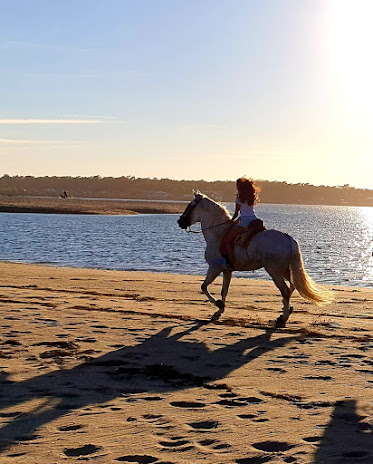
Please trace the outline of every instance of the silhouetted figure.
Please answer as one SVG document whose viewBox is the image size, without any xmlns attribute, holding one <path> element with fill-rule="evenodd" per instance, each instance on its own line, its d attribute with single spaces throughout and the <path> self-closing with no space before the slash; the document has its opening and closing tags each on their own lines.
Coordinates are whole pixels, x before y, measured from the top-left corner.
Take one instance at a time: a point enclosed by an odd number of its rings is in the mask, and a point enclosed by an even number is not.
<svg viewBox="0 0 373 464">
<path fill-rule="evenodd" d="M 348 399 L 337 402 L 331 415 L 331 419 L 325 430 L 324 434 L 319 443 L 314 459 L 313 464 L 351 464 L 355 463 L 368 464 L 373 463 L 373 440 L 372 435 L 373 429 L 368 417 L 359 415 L 357 411 L 357 403 L 355 399 Z"/>
</svg>

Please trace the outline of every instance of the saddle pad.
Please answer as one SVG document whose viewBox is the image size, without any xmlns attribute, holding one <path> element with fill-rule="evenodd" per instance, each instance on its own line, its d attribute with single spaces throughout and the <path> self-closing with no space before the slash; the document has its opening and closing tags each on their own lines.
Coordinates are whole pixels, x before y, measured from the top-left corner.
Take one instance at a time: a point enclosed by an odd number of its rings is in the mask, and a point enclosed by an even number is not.
<svg viewBox="0 0 373 464">
<path fill-rule="evenodd" d="M 246 249 L 250 243 L 253 238 L 259 233 L 265 230 L 266 230 L 262 220 L 260 219 L 256 219 L 249 224 L 248 228 L 244 231 L 235 239 L 234 244 L 239 246 L 242 248 Z"/>
</svg>

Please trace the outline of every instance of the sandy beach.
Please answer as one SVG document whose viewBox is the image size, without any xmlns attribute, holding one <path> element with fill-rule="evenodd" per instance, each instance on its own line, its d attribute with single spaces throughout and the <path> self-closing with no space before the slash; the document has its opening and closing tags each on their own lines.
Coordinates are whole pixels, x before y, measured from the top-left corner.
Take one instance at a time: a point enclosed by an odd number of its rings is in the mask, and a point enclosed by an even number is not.
<svg viewBox="0 0 373 464">
<path fill-rule="evenodd" d="M 40 464 L 90 462 L 101 464 L 120 462 L 170 464 L 189 463 L 234 464 L 287 463 L 322 464 L 373 463 L 373 289 L 333 287 L 336 302 L 323 308 L 311 305 L 296 295 L 293 301 L 294 311 L 285 329 L 273 330 L 273 321 L 280 314 L 281 300 L 272 282 L 233 278 L 226 311 L 218 322 L 209 321 L 215 309 L 200 292 L 201 276 L 59 268 L 34 265 L 0 263 L 1 276 L 0 399 L 0 463 Z M 213 294 L 220 294 L 220 280 L 211 286 Z"/>
<path fill-rule="evenodd" d="M 112 215 L 151 214 L 158 214 L 181 213 L 185 210 L 186 204 L 181 202 L 163 202 L 132 200 L 120 200 L 100 199 L 94 200 L 78 198 L 59 198 L 16 196 L 0 196 L 0 212 L 15 213 L 33 213 L 66 214 L 89 214 Z"/>
</svg>

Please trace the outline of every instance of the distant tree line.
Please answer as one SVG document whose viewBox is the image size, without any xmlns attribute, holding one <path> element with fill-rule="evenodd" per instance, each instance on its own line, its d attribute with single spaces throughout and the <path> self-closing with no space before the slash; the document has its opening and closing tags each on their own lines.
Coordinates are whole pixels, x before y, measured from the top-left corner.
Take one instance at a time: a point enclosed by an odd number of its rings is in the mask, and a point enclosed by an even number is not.
<svg viewBox="0 0 373 464">
<path fill-rule="evenodd" d="M 236 189 L 233 181 L 178 180 L 150 178 L 137 178 L 129 176 L 115 178 L 95 176 L 91 177 L 56 177 L 10 176 L 5 174 L 0 179 L 0 195 L 17 196 L 48 196 L 57 197 L 67 193 L 67 197 L 100 198 L 176 200 L 190 200 L 193 189 L 199 190 L 216 200 L 226 202 L 234 201 Z M 273 182 L 261 180 L 255 181 L 261 188 L 260 198 L 262 203 L 287 204 L 313 204 L 346 205 L 373 206 L 373 190 L 359 189 L 346 185 L 336 187 L 324 186 L 316 186 L 302 183 L 292 184 L 284 182 Z"/>
</svg>

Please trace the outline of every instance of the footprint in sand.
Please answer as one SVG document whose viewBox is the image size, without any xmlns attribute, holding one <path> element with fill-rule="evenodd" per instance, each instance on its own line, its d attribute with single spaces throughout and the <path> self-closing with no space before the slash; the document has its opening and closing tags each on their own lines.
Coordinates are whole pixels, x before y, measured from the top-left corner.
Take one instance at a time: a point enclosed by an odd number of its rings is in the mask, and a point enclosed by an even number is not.
<svg viewBox="0 0 373 464">
<path fill-rule="evenodd" d="M 329 376 L 316 375 L 314 376 L 308 376 L 304 377 L 304 379 L 309 380 L 318 380 L 329 381 L 333 381 L 334 379 L 333 377 Z"/>
<path fill-rule="evenodd" d="M 236 463 L 239 464 L 263 464 L 273 459 L 272 458 L 271 456 L 255 456 L 253 457 L 244 458 L 236 460 Z"/>
<path fill-rule="evenodd" d="M 93 454 L 102 449 L 102 447 L 93 445 L 94 444 L 86 444 L 81 447 L 77 448 L 65 448 L 64 450 L 64 454 L 69 457 L 87 456 L 88 455 Z"/>
<path fill-rule="evenodd" d="M 280 374 L 287 373 L 287 370 L 282 368 L 276 367 L 269 367 L 265 369 L 268 371 L 270 371 L 280 373 Z"/>
<path fill-rule="evenodd" d="M 256 414 L 240 414 L 236 417 L 239 417 L 241 419 L 253 419 L 258 418 L 258 415 Z"/>
<path fill-rule="evenodd" d="M 213 445 L 213 449 L 218 450 L 226 450 L 232 447 L 230 446 L 232 445 L 225 443 L 221 443 L 219 444 L 218 444 L 214 446 Z"/>
<path fill-rule="evenodd" d="M 148 455 L 127 455 L 115 459 L 116 461 L 125 462 L 132 462 L 140 464 L 150 464 L 155 462 L 159 460 L 155 457 Z"/>
<path fill-rule="evenodd" d="M 206 439 L 199 442 L 199 444 L 203 446 L 209 446 L 217 442 L 215 441 L 217 440 L 211 439 Z"/>
<path fill-rule="evenodd" d="M 213 429 L 218 427 L 219 423 L 220 422 L 214 421 L 204 421 L 200 422 L 196 422 L 190 423 L 188 425 L 194 429 L 202 432 L 205 431 Z"/>
<path fill-rule="evenodd" d="M 232 392 L 227 392 L 229 393 L 225 393 L 219 394 L 220 399 L 221 398 L 234 398 L 238 396 L 238 395 Z"/>
<path fill-rule="evenodd" d="M 172 439 L 169 441 L 162 441 L 158 443 L 163 447 L 170 448 L 180 447 L 186 445 L 190 443 L 188 440 L 179 439 L 179 437 Z"/>
<path fill-rule="evenodd" d="M 143 418 L 148 421 L 152 423 L 161 422 L 161 420 L 163 417 L 163 415 L 159 414 L 147 414 L 143 415 Z"/>
<path fill-rule="evenodd" d="M 324 437 L 320 436 L 313 436 L 311 437 L 307 437 L 303 438 L 303 440 L 309 443 L 313 443 L 318 442 Z"/>
<path fill-rule="evenodd" d="M 84 427 L 85 426 L 76 424 L 77 425 L 72 425 L 62 426 L 58 428 L 59 431 L 63 431 L 64 432 L 69 431 L 73 431 L 78 430 L 84 428 Z"/>
<path fill-rule="evenodd" d="M 240 397 L 242 398 L 236 397 L 238 398 L 230 399 L 223 399 L 217 402 L 216 404 L 218 404 L 229 407 L 239 407 L 246 406 L 250 404 L 258 404 L 262 402 L 263 402 L 263 400 L 259 398 L 255 397 Z"/>
<path fill-rule="evenodd" d="M 202 408 L 206 406 L 207 405 L 201 402 L 191 402 L 183 401 L 177 402 L 177 401 L 175 402 L 171 402 L 170 405 L 174 407 L 185 408 L 191 409 L 198 408 Z"/>
<path fill-rule="evenodd" d="M 77 339 L 79 342 L 90 343 L 95 343 L 98 341 L 95 338 L 91 337 L 77 337 Z"/>
<path fill-rule="evenodd" d="M 11 339 L 10 339 L 6 341 L 1 343 L 1 345 L 20 346 L 23 344 L 17 340 Z"/>
<path fill-rule="evenodd" d="M 167 441 L 160 441 L 159 444 L 166 450 L 172 449 L 179 452 L 182 452 L 190 450 L 194 448 L 194 445 L 190 444 L 191 443 L 187 440 L 181 438 L 183 437 L 174 437 Z"/>
<path fill-rule="evenodd" d="M 295 446 L 287 442 L 277 441 L 266 441 L 262 442 L 254 443 L 252 446 L 257 449 L 261 451 L 270 452 L 282 452 L 287 451 Z"/>
</svg>

